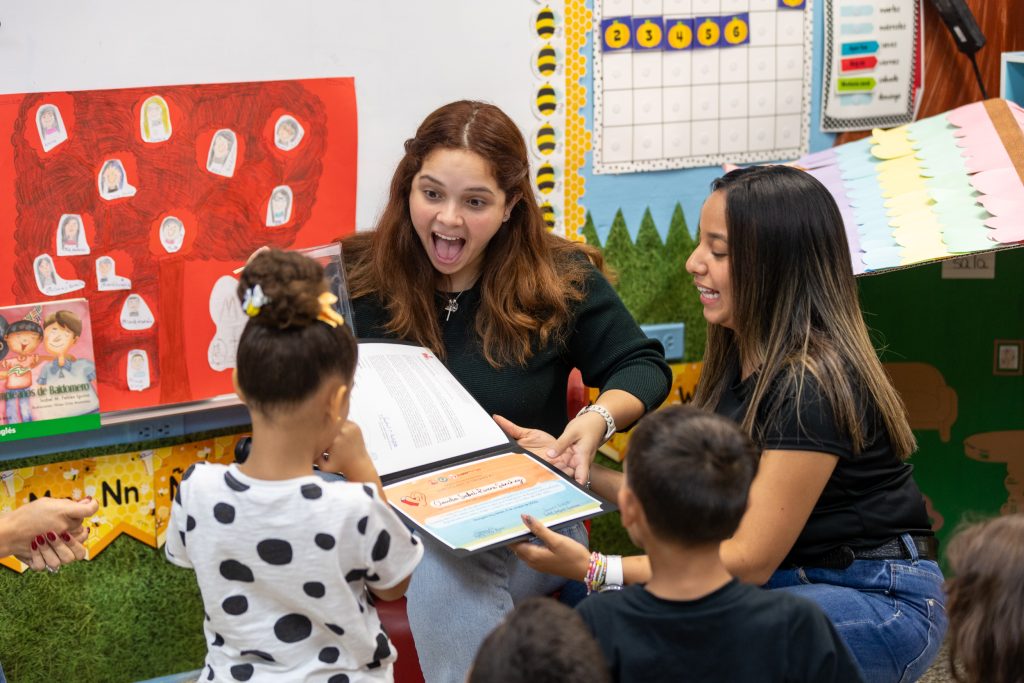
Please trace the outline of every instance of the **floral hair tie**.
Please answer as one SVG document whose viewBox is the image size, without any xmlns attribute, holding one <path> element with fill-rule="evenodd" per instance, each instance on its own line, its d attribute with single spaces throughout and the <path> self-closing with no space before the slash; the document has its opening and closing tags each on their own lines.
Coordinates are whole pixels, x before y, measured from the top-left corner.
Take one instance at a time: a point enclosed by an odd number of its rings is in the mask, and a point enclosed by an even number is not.
<svg viewBox="0 0 1024 683">
<path fill-rule="evenodd" d="M 250 317 L 254 317 L 258 315 L 262 307 L 272 300 L 265 295 L 260 285 L 256 284 L 246 290 L 242 305 L 243 311 Z"/>
<path fill-rule="evenodd" d="M 338 302 L 338 297 L 329 291 L 325 291 L 317 297 L 320 305 L 320 310 L 318 314 L 317 319 L 334 328 L 345 323 L 344 317 L 333 308 L 333 305 Z"/>
</svg>

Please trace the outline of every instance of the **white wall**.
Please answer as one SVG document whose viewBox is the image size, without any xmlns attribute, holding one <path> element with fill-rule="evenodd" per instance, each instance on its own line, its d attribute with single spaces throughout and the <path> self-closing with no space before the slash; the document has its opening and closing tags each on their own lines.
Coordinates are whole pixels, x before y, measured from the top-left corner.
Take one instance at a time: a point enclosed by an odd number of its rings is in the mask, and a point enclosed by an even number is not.
<svg viewBox="0 0 1024 683">
<path fill-rule="evenodd" d="M 30 92 L 348 76 L 355 76 L 359 119 L 358 227 L 371 227 L 385 197 L 388 183 L 404 141 L 428 112 L 448 101 L 465 98 L 492 101 L 511 115 L 527 136 L 537 124 L 530 107 L 535 86 L 528 62 L 537 37 L 529 25 L 539 5 L 529 0 L 364 0 L 358 3 L 345 0 L 174 0 L 3 0 L 0 4 L 0 94 Z"/>
</svg>

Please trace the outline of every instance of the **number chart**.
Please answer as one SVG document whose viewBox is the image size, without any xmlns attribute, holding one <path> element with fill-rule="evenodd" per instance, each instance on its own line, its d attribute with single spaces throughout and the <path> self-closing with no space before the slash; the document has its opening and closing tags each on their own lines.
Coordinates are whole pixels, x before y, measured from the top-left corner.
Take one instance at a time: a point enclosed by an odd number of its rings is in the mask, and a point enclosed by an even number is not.
<svg viewBox="0 0 1024 683">
<path fill-rule="evenodd" d="M 622 173 L 798 158 L 807 151 L 810 124 L 812 17 L 810 0 L 596 0 L 594 15 L 594 174 Z"/>
</svg>

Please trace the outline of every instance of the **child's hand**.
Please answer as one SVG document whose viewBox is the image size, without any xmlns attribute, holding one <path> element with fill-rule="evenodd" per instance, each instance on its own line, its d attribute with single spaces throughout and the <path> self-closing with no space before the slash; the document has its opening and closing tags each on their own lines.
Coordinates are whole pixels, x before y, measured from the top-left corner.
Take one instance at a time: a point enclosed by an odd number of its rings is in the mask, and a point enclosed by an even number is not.
<svg viewBox="0 0 1024 683">
<path fill-rule="evenodd" d="M 522 515 L 523 522 L 530 532 L 534 534 L 540 543 L 521 542 L 511 546 L 511 550 L 528 566 L 537 571 L 576 580 L 582 580 L 586 574 L 590 563 L 590 551 L 577 541 L 552 531 L 529 515 Z"/>
<path fill-rule="evenodd" d="M 382 485 L 374 464 L 366 448 L 360 428 L 351 420 L 339 423 L 339 430 L 329 450 L 318 458 L 317 463 L 320 470 L 342 474 L 349 481 L 375 484 L 382 499 L 385 499 Z"/>
</svg>

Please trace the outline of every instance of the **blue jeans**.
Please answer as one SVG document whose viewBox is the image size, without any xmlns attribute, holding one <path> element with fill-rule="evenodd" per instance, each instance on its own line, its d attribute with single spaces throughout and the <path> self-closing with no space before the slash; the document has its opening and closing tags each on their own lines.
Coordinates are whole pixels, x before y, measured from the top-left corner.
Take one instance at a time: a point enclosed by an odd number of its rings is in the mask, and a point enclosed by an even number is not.
<svg viewBox="0 0 1024 683">
<path fill-rule="evenodd" d="M 848 569 L 794 568 L 777 570 L 764 588 L 775 590 L 786 590 L 817 603 L 828 616 L 858 663 L 867 683 L 911 683 L 923 675 L 938 654 L 947 626 L 942 572 L 935 561 L 920 560 L 916 549 L 908 534 L 902 540 L 913 558 L 906 560 L 855 560 Z"/>
<path fill-rule="evenodd" d="M 424 537 L 425 552 L 422 561 L 413 573 L 411 583 L 406 595 L 408 619 L 426 683 L 464 683 L 480 645 L 485 638 L 519 602 L 529 597 L 550 594 L 566 584 L 566 579 L 533 571 L 523 563 L 506 547 L 458 559 L 430 538 Z M 582 524 L 575 524 L 560 532 L 586 545 L 587 533 Z"/>
</svg>

